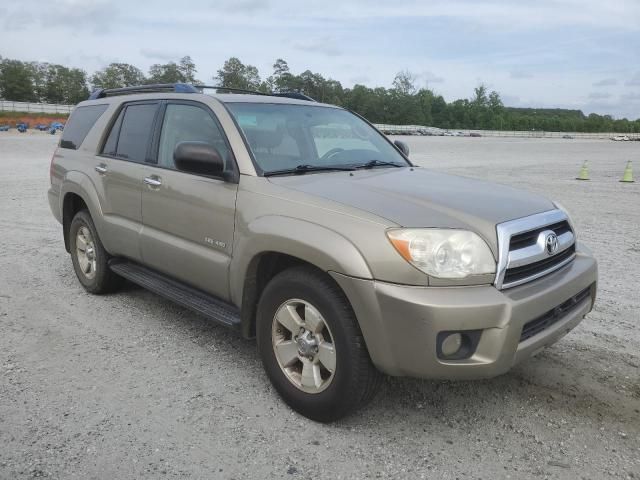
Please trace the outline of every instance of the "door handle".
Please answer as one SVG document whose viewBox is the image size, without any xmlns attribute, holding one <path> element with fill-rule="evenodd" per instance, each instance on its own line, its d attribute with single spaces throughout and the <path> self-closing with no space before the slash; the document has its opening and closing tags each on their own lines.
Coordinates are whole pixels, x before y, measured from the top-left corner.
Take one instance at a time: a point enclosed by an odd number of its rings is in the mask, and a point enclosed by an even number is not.
<svg viewBox="0 0 640 480">
<path fill-rule="evenodd" d="M 162 181 L 157 177 L 145 177 L 144 179 L 144 183 L 150 186 L 160 186 L 162 185 Z"/>
<path fill-rule="evenodd" d="M 102 175 L 106 174 L 107 172 L 107 168 L 105 164 L 100 164 L 96 166 L 95 167 L 95 171 Z"/>
</svg>

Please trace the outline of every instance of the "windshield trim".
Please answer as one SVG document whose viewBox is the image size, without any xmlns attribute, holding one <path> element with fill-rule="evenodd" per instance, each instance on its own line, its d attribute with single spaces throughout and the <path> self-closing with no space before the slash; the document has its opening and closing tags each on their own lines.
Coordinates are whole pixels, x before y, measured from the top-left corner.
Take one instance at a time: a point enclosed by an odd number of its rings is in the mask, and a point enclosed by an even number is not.
<svg viewBox="0 0 640 480">
<path fill-rule="evenodd" d="M 310 102 L 306 103 L 290 102 L 278 102 L 230 101 L 219 101 L 227 112 L 230 118 L 237 130 L 244 144 L 245 149 L 248 153 L 256 172 L 256 176 L 263 177 L 268 176 L 269 170 L 264 170 L 257 161 L 246 137 L 244 131 L 240 126 L 233 112 L 229 107 L 229 104 L 270 105 L 286 105 L 306 107 L 323 108 L 341 110 L 350 113 L 366 123 L 370 127 L 391 146 L 397 151 L 407 164 L 407 168 L 415 166 L 403 152 L 384 134 L 365 118 L 353 110 L 338 106 L 329 104 Z M 321 171 L 319 172 L 308 172 L 311 173 L 326 173 Z"/>
</svg>

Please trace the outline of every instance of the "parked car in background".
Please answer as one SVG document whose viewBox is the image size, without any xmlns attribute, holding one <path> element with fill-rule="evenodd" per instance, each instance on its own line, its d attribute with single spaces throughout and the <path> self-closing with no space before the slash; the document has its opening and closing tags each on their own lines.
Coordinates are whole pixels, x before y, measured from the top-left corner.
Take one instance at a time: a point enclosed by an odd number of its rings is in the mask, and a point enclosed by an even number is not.
<svg viewBox="0 0 640 480">
<path fill-rule="evenodd" d="M 28 124 L 24 122 L 21 122 L 16 124 L 16 129 L 17 127 L 18 132 L 23 133 L 27 131 L 29 127 L 29 125 Z"/>
<path fill-rule="evenodd" d="M 40 124 L 42 123 L 35 125 L 34 129 L 38 130 L 39 131 L 45 131 L 49 130 L 49 126 L 45 124 Z"/>
<path fill-rule="evenodd" d="M 9 131 L 10 127 L 9 125 L 0 125 L 0 131 Z"/>
<path fill-rule="evenodd" d="M 471 137 L 481 137 L 482 135 L 480 133 L 476 132 L 472 132 L 468 135 Z"/>
</svg>

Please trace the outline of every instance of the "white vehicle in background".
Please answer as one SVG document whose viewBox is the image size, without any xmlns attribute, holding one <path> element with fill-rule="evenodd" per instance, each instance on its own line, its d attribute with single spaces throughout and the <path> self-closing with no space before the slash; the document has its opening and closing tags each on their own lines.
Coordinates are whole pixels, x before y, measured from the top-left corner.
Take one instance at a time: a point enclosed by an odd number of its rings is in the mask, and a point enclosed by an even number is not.
<svg viewBox="0 0 640 480">
<path fill-rule="evenodd" d="M 628 136 L 624 135 L 618 135 L 611 137 L 611 140 L 616 141 L 628 141 L 630 140 Z"/>
</svg>

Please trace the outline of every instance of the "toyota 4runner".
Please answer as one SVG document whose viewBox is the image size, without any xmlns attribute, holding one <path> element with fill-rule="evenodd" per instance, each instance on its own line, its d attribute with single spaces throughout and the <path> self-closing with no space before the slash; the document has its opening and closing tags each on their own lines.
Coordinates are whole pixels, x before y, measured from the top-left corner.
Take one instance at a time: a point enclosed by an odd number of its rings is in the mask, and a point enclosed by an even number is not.
<svg viewBox="0 0 640 480">
<path fill-rule="evenodd" d="M 392 142 L 361 117 L 339 107 L 317 103 L 301 94 L 252 94 L 217 88 L 214 94 L 203 94 L 204 87 L 171 84 L 96 91 L 73 111 L 51 162 L 49 200 L 53 213 L 62 225 L 65 245 L 80 283 L 91 293 L 113 292 L 125 278 L 256 340 L 268 378 L 285 401 L 303 415 L 322 422 L 340 418 L 373 398 L 383 374 L 424 378 L 463 379 L 497 376 L 574 328 L 592 308 L 596 295 L 597 263 L 582 243 L 577 243 L 575 229 L 567 213 L 556 203 L 524 191 L 414 167 L 404 142 Z"/>
</svg>

